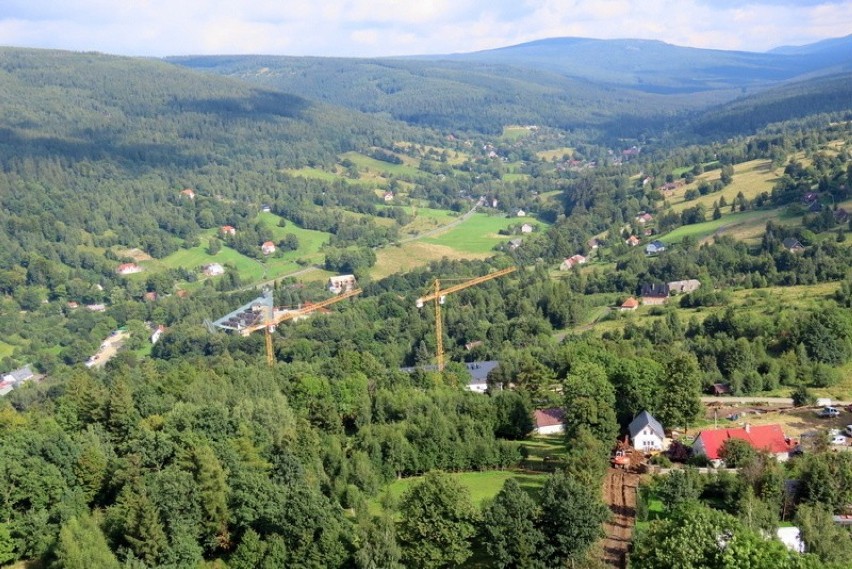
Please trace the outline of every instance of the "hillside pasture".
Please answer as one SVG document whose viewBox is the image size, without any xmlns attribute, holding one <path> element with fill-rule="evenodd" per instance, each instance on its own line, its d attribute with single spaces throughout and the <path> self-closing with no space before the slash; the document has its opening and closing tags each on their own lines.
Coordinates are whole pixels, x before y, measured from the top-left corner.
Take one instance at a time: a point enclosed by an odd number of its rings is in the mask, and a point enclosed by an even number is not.
<svg viewBox="0 0 852 569">
<path fill-rule="evenodd" d="M 403 160 L 403 164 L 395 164 L 375 159 L 357 152 L 351 151 L 341 155 L 341 161 L 348 160 L 352 162 L 360 172 L 366 173 L 377 172 L 382 175 L 409 176 L 417 176 L 422 173 L 419 169 L 419 160 L 403 155 L 396 155 Z"/>
<path fill-rule="evenodd" d="M 305 259 L 316 264 L 322 261 L 321 247 L 328 241 L 330 234 L 325 232 L 303 229 L 288 221 L 285 227 L 278 227 L 280 217 L 271 213 L 259 213 L 257 219 L 270 229 L 276 241 L 283 239 L 286 234 L 291 233 L 295 234 L 299 241 L 299 249 L 262 259 L 250 258 L 224 245 L 216 255 L 210 255 L 207 251 L 210 239 L 218 233 L 216 229 L 207 230 L 201 234 L 200 245 L 187 249 L 181 249 L 162 259 L 146 262 L 141 265 L 151 271 L 181 268 L 200 271 L 201 266 L 212 263 L 234 266 L 243 282 L 252 283 L 268 279 L 273 279 L 296 271 L 303 267 L 296 263 L 296 259 Z M 201 275 L 200 280 L 218 277 L 206 277 Z"/>
<path fill-rule="evenodd" d="M 739 212 L 727 214 L 716 220 L 712 220 L 701 223 L 681 226 L 658 239 L 663 242 L 668 244 L 681 242 L 685 236 L 689 236 L 699 241 L 715 235 L 719 235 L 738 230 L 741 235 L 751 235 L 751 231 L 761 231 L 765 226 L 767 220 L 780 218 L 781 210 L 752 210 L 754 211 Z"/>
<path fill-rule="evenodd" d="M 542 159 L 549 162 L 555 160 L 561 160 L 565 157 L 571 158 L 574 154 L 574 148 L 570 147 L 562 147 L 556 149 L 541 151 L 539 151 L 535 154 Z"/>
<path fill-rule="evenodd" d="M 376 264 L 369 272 L 374 279 L 380 279 L 395 273 L 406 272 L 444 258 L 453 260 L 462 259 L 485 259 L 494 253 L 482 253 L 478 254 L 460 252 L 448 246 L 418 241 L 411 241 L 398 246 L 388 246 L 376 251 L 377 260 Z"/>
<path fill-rule="evenodd" d="M 542 222 L 529 218 L 508 218 L 477 213 L 459 225 L 438 236 L 425 238 L 422 242 L 447 246 L 459 252 L 481 254 L 492 252 L 496 245 L 517 237 L 529 238 L 529 234 L 525 236 L 517 235 L 499 235 L 497 232 L 510 226 L 526 223 L 539 227 L 545 226 Z"/>
<path fill-rule="evenodd" d="M 784 169 L 772 169 L 770 160 L 760 159 L 750 161 L 735 165 L 732 183 L 718 192 L 712 192 L 704 196 L 700 196 L 692 200 L 685 200 L 684 196 L 687 189 L 696 189 L 702 180 L 711 184 L 720 179 L 721 169 L 712 170 L 697 176 L 692 184 L 686 185 L 675 190 L 673 196 L 667 199 L 673 211 L 678 213 L 689 207 L 693 207 L 701 203 L 711 213 L 713 204 L 724 197 L 727 203 L 731 204 L 740 192 L 750 201 L 763 192 L 771 192 L 774 185 L 779 179 Z M 723 215 L 727 208 L 722 207 Z"/>
<path fill-rule="evenodd" d="M 518 125 L 508 125 L 503 127 L 503 131 L 501 137 L 504 141 L 509 141 L 513 142 L 528 137 L 533 131 L 530 127 Z"/>
<path fill-rule="evenodd" d="M 292 176 L 327 181 L 334 181 L 343 178 L 342 174 L 336 169 L 334 172 L 317 168 L 307 167 L 302 168 L 284 170 L 284 172 Z"/>
</svg>

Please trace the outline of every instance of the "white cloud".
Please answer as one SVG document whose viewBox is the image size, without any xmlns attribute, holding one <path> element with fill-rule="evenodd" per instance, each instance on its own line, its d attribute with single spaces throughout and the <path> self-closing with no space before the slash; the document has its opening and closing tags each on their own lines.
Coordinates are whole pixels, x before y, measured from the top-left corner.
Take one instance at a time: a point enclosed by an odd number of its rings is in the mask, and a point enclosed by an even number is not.
<svg viewBox="0 0 852 569">
<path fill-rule="evenodd" d="M 66 0 L 4 0 L 0 18 L 0 44 L 88 50 L 135 55 L 162 55 L 196 53 L 269 53 L 273 54 L 371 56 L 470 51 L 503 46 L 541 38 L 565 36 L 658 39 L 676 44 L 709 48 L 763 50 L 782 44 L 801 44 L 848 34 L 852 27 L 852 2 L 837 0 L 662 0 L 641 2 L 624 0 L 290 0 Z"/>
</svg>

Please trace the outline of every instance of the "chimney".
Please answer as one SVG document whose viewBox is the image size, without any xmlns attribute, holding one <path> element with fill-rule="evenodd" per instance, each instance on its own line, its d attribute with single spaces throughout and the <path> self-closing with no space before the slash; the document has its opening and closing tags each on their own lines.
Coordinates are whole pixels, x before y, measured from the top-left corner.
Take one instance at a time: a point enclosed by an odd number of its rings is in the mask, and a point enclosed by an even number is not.
<svg viewBox="0 0 852 569">
<path fill-rule="evenodd" d="M 751 426 L 750 423 L 745 423 L 744 428 L 744 429 L 746 433 L 750 433 Z"/>
</svg>

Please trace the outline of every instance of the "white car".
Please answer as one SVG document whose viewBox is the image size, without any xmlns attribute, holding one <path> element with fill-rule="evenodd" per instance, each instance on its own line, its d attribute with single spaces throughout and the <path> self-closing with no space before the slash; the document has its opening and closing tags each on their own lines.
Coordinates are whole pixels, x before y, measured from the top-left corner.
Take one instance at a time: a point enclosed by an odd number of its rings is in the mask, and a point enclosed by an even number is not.
<svg viewBox="0 0 852 569">
<path fill-rule="evenodd" d="M 842 435 L 835 435 L 831 437 L 830 442 L 833 445 L 840 445 L 844 446 L 848 445 L 848 440 L 846 436 Z"/>
</svg>

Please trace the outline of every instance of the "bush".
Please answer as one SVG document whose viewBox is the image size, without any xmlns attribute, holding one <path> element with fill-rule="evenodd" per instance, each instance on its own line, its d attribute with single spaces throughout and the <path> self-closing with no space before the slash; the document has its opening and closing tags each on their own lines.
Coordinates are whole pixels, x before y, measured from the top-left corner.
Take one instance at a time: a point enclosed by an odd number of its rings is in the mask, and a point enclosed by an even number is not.
<svg viewBox="0 0 852 569">
<path fill-rule="evenodd" d="M 654 456 L 650 459 L 650 463 L 659 466 L 663 468 L 668 468 L 672 467 L 672 461 L 664 454 L 659 454 Z"/>
</svg>

